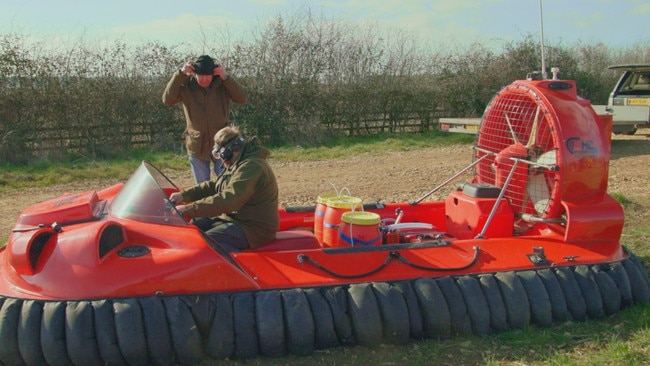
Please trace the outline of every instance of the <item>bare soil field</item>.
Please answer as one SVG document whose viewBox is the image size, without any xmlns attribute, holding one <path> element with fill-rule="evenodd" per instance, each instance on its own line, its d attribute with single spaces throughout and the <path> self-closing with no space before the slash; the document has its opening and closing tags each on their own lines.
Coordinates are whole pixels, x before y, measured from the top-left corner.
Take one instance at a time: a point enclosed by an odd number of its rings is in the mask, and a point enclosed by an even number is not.
<svg viewBox="0 0 650 366">
<path fill-rule="evenodd" d="M 333 160 L 302 162 L 272 162 L 280 186 L 280 204 L 284 206 L 307 205 L 314 204 L 318 194 L 332 191 L 332 184 L 338 189 L 345 187 L 355 196 L 361 198 L 366 202 L 381 200 L 386 202 L 415 200 L 421 197 L 471 162 L 472 150 L 470 145 L 462 146 L 438 147 L 380 154 L 357 155 Z M 627 221 L 647 220 L 647 213 L 650 206 L 650 194 L 648 184 L 650 177 L 650 140 L 649 131 L 639 130 L 640 134 L 632 136 L 613 136 L 612 157 L 610 163 L 609 191 L 623 196 L 634 203 L 634 210 L 627 210 Z M 57 197 L 66 193 L 74 193 L 92 189 L 101 189 L 118 182 L 112 181 L 81 181 L 71 184 L 54 185 L 48 187 L 16 190 L 8 192 L 0 200 L 0 238 L 7 238 L 20 212 L 28 206 L 41 201 Z M 189 165 L 187 171 L 165 171 L 166 175 L 180 187 L 187 187 L 192 184 Z M 435 195 L 429 198 L 443 198 Z"/>
</svg>

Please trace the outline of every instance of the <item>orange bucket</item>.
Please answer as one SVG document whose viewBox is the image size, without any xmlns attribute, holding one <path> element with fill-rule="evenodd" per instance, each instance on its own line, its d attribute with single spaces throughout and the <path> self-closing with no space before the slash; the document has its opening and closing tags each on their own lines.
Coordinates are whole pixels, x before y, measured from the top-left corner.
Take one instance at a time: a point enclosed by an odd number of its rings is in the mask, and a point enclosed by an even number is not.
<svg viewBox="0 0 650 366">
<path fill-rule="evenodd" d="M 342 216 L 345 212 L 349 212 L 358 207 L 361 208 L 362 200 L 359 198 L 347 196 L 341 196 L 328 199 L 327 202 L 327 206 L 323 220 L 323 234 L 322 245 L 326 247 L 338 246 L 338 231 Z"/>
<path fill-rule="evenodd" d="M 338 246 L 342 247 L 349 246 L 368 246 L 381 244 L 382 237 L 379 228 L 381 218 L 377 213 L 361 211 L 353 211 L 351 212 L 345 212 L 341 217 L 341 223 L 339 231 Z"/>
<path fill-rule="evenodd" d="M 314 226 L 313 231 L 315 236 L 318 241 L 322 244 L 323 240 L 323 223 L 328 201 L 329 199 L 338 197 L 338 193 L 326 193 L 318 196 L 317 198 L 314 216 Z"/>
</svg>

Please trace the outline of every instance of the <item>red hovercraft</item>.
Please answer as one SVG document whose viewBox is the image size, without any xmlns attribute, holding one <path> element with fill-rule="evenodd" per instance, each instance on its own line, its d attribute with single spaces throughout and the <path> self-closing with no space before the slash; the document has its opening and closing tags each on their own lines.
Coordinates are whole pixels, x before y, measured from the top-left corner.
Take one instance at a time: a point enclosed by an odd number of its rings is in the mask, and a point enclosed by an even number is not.
<svg viewBox="0 0 650 366">
<path fill-rule="evenodd" d="M 383 342 L 400 344 L 423 338 L 443 339 L 457 335 L 482 335 L 534 325 L 547 326 L 559 321 L 599 318 L 650 299 L 647 274 L 641 261 L 619 243 L 624 221 L 622 206 L 607 193 L 612 117 L 596 115 L 589 102 L 578 97 L 573 80 L 519 80 L 502 89 L 486 108 L 475 143 L 473 163 L 425 196 L 426 197 L 466 172 L 472 178 L 451 188 L 446 200 L 362 204 L 360 199 L 347 195 L 323 194 L 312 208 L 280 208 L 281 223 L 276 241 L 257 250 L 229 252 L 188 223 L 167 200 L 178 188 L 150 164 L 144 161 L 127 182 L 100 190 L 67 195 L 29 207 L 21 214 L 0 256 L 0 363 L 13 365 L 72 364 L 193 364 L 208 359 L 311 354 L 314 349 L 357 344 L 373 346 Z"/>
</svg>

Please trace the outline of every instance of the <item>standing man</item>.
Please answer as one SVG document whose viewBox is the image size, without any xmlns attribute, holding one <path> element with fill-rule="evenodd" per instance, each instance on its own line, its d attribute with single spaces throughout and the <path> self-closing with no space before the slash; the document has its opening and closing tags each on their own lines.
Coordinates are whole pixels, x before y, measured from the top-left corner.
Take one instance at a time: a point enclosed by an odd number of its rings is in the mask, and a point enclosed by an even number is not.
<svg viewBox="0 0 650 366">
<path fill-rule="evenodd" d="M 192 174 L 196 184 L 210 180 L 211 170 L 211 162 L 214 166 L 215 175 L 219 175 L 222 169 L 221 162 L 212 157 L 213 136 L 229 122 L 230 106 L 230 101 L 240 104 L 247 102 L 247 96 L 243 88 L 232 78 L 227 74 L 222 66 L 215 63 L 211 56 L 203 55 L 193 61 L 189 61 L 179 70 L 174 73 L 167 85 L 162 96 L 163 103 L 170 106 L 180 102 L 183 106 L 186 121 L 185 138 Z"/>
</svg>

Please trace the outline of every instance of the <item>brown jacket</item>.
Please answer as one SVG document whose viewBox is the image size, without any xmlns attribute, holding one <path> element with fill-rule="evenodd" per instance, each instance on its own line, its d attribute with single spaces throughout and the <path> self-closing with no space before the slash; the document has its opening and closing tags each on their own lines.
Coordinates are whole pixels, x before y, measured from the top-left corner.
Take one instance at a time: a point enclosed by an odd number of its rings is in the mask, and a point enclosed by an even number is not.
<svg viewBox="0 0 650 366">
<path fill-rule="evenodd" d="M 267 244 L 274 239 L 279 226 L 278 197 L 278 187 L 276 178 L 272 169 L 266 159 L 270 154 L 269 150 L 263 147 L 257 137 L 252 137 L 247 139 L 241 155 L 235 163 L 224 171 L 217 179 L 199 184 L 182 192 L 183 200 L 188 203 L 186 214 L 190 217 L 215 217 L 236 223 L 243 230 L 251 248 L 256 248 Z"/>
<path fill-rule="evenodd" d="M 188 154 L 203 160 L 210 160 L 212 150 L 214 143 L 213 139 L 216 132 L 225 126 L 229 120 L 230 108 L 229 104 L 231 100 L 240 105 L 247 101 L 247 96 L 243 88 L 229 75 L 225 81 L 216 75 L 207 89 L 199 86 L 195 77 L 184 74 L 181 70 L 177 70 L 168 83 L 162 96 L 162 101 L 167 105 L 173 105 L 182 101 L 186 122 L 185 138 Z"/>
</svg>

